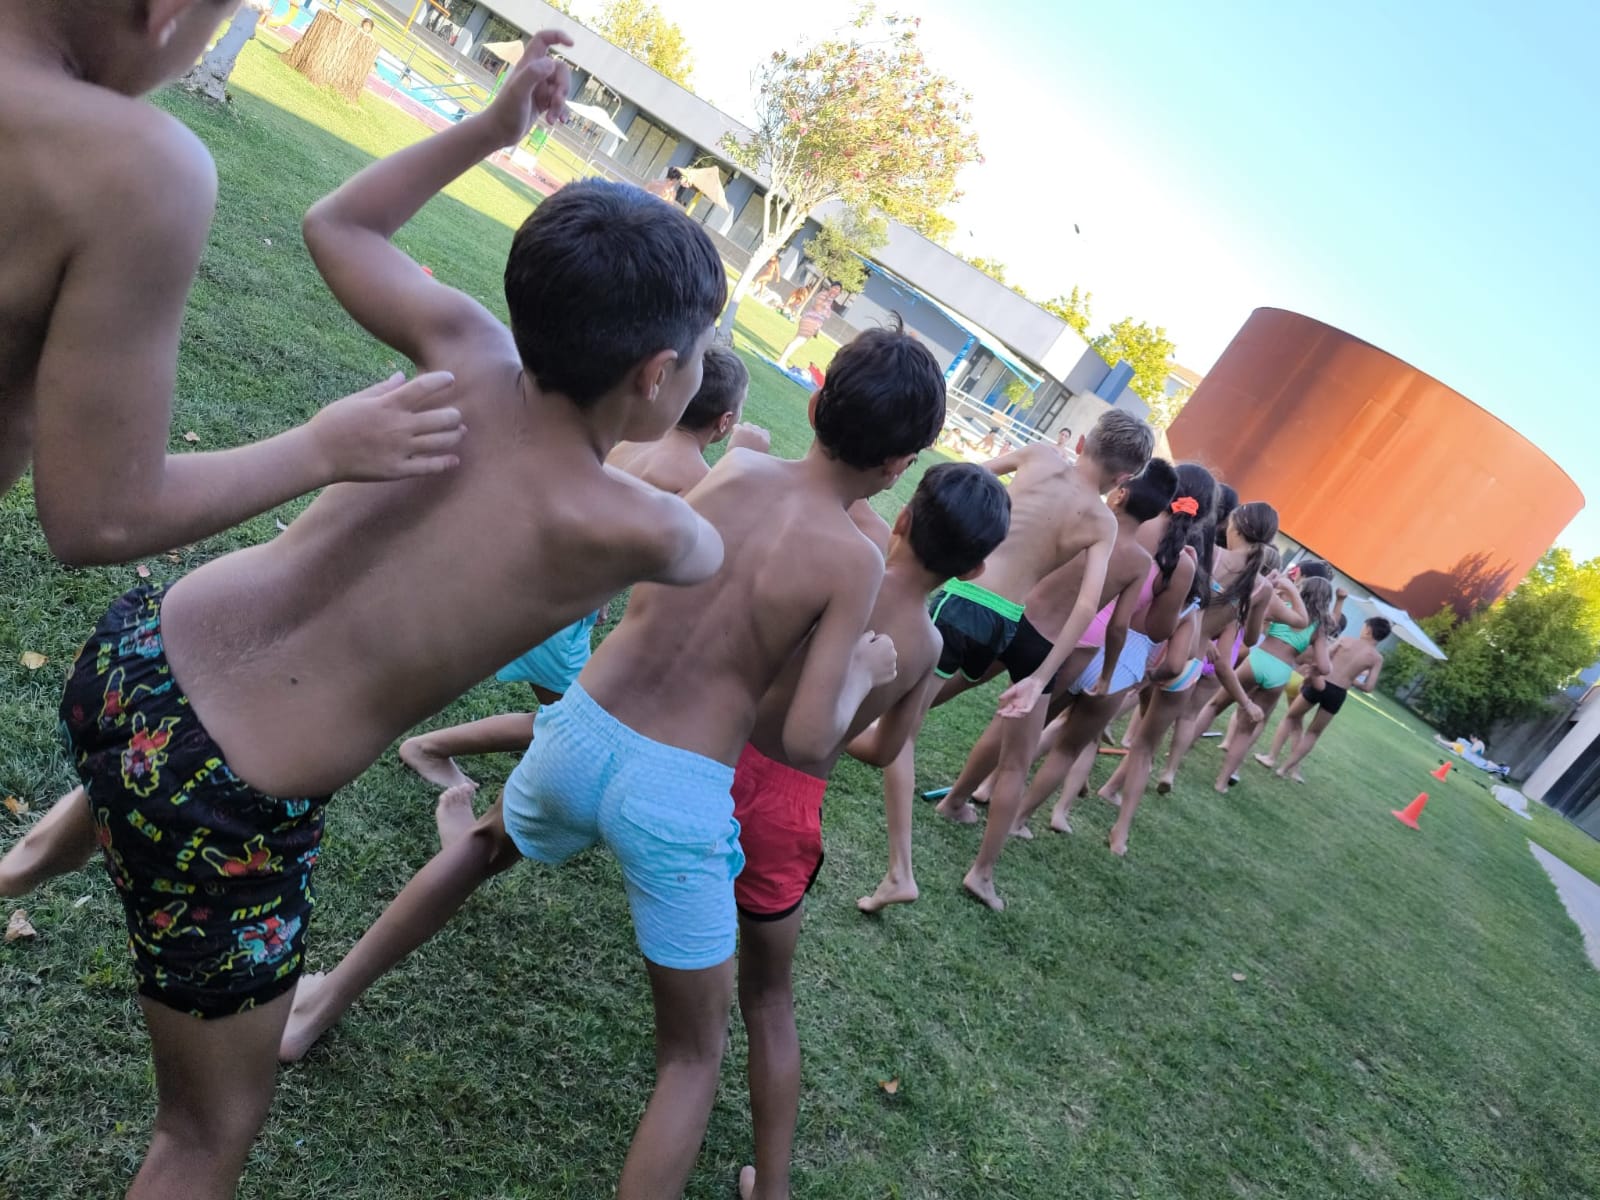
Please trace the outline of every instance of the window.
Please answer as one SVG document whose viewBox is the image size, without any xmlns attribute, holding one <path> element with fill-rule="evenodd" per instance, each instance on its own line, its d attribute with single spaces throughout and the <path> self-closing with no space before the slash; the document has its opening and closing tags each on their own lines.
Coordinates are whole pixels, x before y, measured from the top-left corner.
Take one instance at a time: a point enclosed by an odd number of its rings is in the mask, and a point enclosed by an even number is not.
<svg viewBox="0 0 1600 1200">
<path fill-rule="evenodd" d="M 731 241 L 742 248 L 753 251 L 761 242 L 764 228 L 764 198 L 762 193 L 756 192 L 747 199 L 734 223 L 725 236 Z"/>
<path fill-rule="evenodd" d="M 622 105 L 621 98 L 598 79 L 592 76 L 587 79 L 575 98 L 576 102 L 601 108 L 614 118 Z"/>
<path fill-rule="evenodd" d="M 618 164 L 646 182 L 660 178 L 665 174 L 667 163 L 678 146 L 678 139 L 640 114 L 634 118 L 628 129 L 628 141 L 622 144 L 615 157 Z"/>
</svg>

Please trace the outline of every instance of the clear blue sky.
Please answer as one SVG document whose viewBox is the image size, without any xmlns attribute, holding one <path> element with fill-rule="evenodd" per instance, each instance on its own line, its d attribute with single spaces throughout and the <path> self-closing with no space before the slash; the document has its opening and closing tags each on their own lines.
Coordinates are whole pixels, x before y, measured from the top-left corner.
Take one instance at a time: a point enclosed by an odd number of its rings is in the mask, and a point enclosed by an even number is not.
<svg viewBox="0 0 1600 1200">
<path fill-rule="evenodd" d="M 1584 557 L 1600 555 L 1600 410 L 1588 381 L 1600 372 L 1600 69 L 1600 0 L 1556 0 L 1518 8 L 1474 0 L 1311 5 L 1258 2 L 1007 0 L 980 6 L 966 0 L 881 1 L 882 9 L 920 12 L 930 59 L 970 89 L 987 163 L 966 173 L 954 250 L 1000 258 L 1030 294 L 1048 296 L 1080 283 L 1094 290 L 1096 324 L 1130 314 L 1169 326 L 1181 361 L 1204 370 L 1256 305 L 1291 307 L 1361 336 L 1457 388 L 1550 453 L 1594 502 L 1559 539 Z M 731 111 L 747 110 L 749 68 L 774 46 L 826 34 L 846 16 L 850 0 L 765 0 L 761 21 L 731 23 L 700 16 L 701 5 L 667 0 L 696 49 L 696 86 Z"/>
</svg>

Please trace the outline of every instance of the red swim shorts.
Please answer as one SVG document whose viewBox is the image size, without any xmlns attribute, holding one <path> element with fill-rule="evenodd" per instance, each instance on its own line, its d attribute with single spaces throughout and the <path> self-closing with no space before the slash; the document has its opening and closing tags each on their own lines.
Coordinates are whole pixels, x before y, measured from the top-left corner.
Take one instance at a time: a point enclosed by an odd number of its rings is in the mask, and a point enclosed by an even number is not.
<svg viewBox="0 0 1600 1200">
<path fill-rule="evenodd" d="M 735 897 L 741 916 L 757 920 L 781 920 L 796 911 L 818 875 L 823 861 L 821 813 L 826 781 L 775 761 L 747 744 L 737 763 L 733 785 L 734 815 L 740 826 L 740 842 L 747 862 L 734 882 Z"/>
</svg>

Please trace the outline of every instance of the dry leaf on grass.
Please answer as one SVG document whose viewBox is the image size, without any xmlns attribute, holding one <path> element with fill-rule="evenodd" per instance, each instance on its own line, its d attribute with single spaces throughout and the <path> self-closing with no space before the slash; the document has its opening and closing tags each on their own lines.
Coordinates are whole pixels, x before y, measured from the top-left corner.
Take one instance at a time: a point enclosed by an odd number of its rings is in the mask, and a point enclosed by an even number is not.
<svg viewBox="0 0 1600 1200">
<path fill-rule="evenodd" d="M 1246 981 L 1247 977 L 1244 973 L 1238 972 L 1234 972 L 1231 977 L 1232 977 L 1233 981 L 1241 983 Z"/>
<path fill-rule="evenodd" d="M 884 1081 L 880 1081 L 880 1088 L 887 1094 L 892 1096 L 897 1094 L 899 1087 L 899 1080 L 897 1078 Z"/>
<path fill-rule="evenodd" d="M 11 914 L 6 929 L 4 940 L 8 943 L 23 939 L 31 939 L 36 937 L 36 931 L 29 921 L 25 910 L 17 909 Z"/>
<path fill-rule="evenodd" d="M 168 561 L 176 564 L 181 562 L 181 555 L 176 551 L 170 551 L 164 556 Z"/>
<path fill-rule="evenodd" d="M 145 564 L 139 564 L 136 568 L 136 573 L 139 578 L 145 579 L 150 577 L 151 573 L 150 568 Z"/>
<path fill-rule="evenodd" d="M 13 795 L 6 795 L 3 802 L 5 806 L 12 814 L 21 817 L 30 811 L 28 804 L 21 801 Z"/>
<path fill-rule="evenodd" d="M 45 655 L 30 650 L 22 652 L 19 662 L 30 671 L 35 671 L 47 664 L 49 660 Z"/>
<path fill-rule="evenodd" d="M 77 909 L 82 907 L 92 899 L 92 894 L 85 894 L 74 901 L 72 908 Z"/>
<path fill-rule="evenodd" d="M 183 434 L 183 440 L 189 443 L 197 443 L 201 440 L 198 434 L 191 430 Z"/>
</svg>

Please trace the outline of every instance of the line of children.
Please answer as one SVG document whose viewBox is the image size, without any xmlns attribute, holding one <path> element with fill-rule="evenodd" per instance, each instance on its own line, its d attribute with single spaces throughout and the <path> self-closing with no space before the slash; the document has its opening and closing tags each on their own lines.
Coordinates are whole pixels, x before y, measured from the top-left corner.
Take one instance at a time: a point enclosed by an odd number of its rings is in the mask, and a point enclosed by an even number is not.
<svg viewBox="0 0 1600 1200">
<path fill-rule="evenodd" d="M 979 683 L 999 661 L 1014 680 L 1000 698 L 1001 744 L 987 826 L 976 859 L 962 881 L 968 892 L 995 912 L 1005 907 L 994 885 L 994 871 L 1022 801 L 1027 769 L 1046 720 L 1046 707 L 1039 703 L 1097 612 L 1118 524 L 1101 497 L 1143 470 L 1154 448 L 1154 432 L 1143 422 L 1114 408 L 1103 415 L 1087 439 L 1083 454 L 1070 466 L 1052 447 L 1034 444 L 985 464 L 996 475 L 1013 474 L 1011 532 L 987 563 L 984 586 L 954 580 L 934 599 L 933 615 L 945 644 L 938 671 L 948 681 L 935 702 L 942 703 Z M 1081 553 L 1084 557 L 1083 571 L 1070 613 L 1059 630 L 1039 631 L 1024 613 L 1024 599 L 1043 579 Z M 976 823 L 977 817 L 966 797 L 947 797 L 938 805 L 940 814 L 959 823 Z"/>
<path fill-rule="evenodd" d="M 1383 617 L 1372 617 L 1365 621 L 1358 637 L 1340 636 L 1329 651 L 1330 671 L 1316 683 L 1308 679 L 1290 705 L 1278 728 L 1268 753 L 1255 756 L 1258 762 L 1274 771 L 1279 778 L 1289 778 L 1298 783 L 1306 782 L 1298 769 L 1342 707 L 1350 689 L 1358 689 L 1369 694 L 1375 690 L 1383 665 L 1383 658 L 1377 647 L 1392 631 L 1391 623 Z M 1286 760 L 1280 763 L 1278 759 L 1292 738 L 1294 743 Z M 1314 708 L 1318 710 L 1308 728 L 1304 721 Z"/>
</svg>

